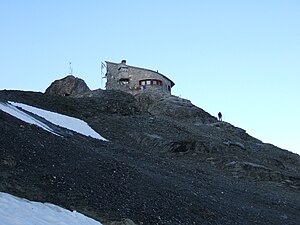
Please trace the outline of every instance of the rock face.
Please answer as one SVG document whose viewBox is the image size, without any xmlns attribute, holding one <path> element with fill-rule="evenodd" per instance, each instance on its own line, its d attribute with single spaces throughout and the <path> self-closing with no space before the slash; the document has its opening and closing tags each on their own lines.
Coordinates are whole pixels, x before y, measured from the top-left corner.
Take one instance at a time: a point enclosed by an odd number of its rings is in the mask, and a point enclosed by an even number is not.
<svg viewBox="0 0 300 225">
<path fill-rule="evenodd" d="M 201 124 L 217 122 L 216 118 L 213 117 L 208 113 L 192 104 L 191 101 L 175 96 L 167 96 L 163 95 L 144 92 L 136 95 L 135 98 L 137 99 L 139 108 L 143 111 L 149 112 L 153 115 L 162 116 L 167 118 L 171 118 L 172 120 L 183 121 L 196 121 Z"/>
<path fill-rule="evenodd" d="M 174 96 L 166 97 L 144 93 L 135 96 L 121 91 L 101 90 L 82 93 L 69 91 L 71 97 L 64 97 L 66 89 L 62 88 L 60 93 L 57 88 L 53 95 L 33 92 L 13 91 L 0 91 L 0 102 L 12 101 L 18 102 L 81 119 L 87 122 L 92 128 L 109 141 L 105 142 L 94 139 L 61 128 L 62 138 L 34 126 L 21 121 L 5 113 L 0 110 L 0 191 L 6 192 L 35 201 L 50 202 L 72 210 L 76 210 L 100 221 L 105 225 L 138 225 L 145 224 L 172 225 L 209 224 L 215 225 L 251 224 L 300 225 L 300 156 L 278 148 L 270 144 L 266 144 L 251 136 L 244 130 L 225 122 L 221 122 L 189 101 Z"/>
<path fill-rule="evenodd" d="M 47 94 L 51 94 L 63 96 L 73 96 L 75 97 L 83 94 L 90 91 L 89 87 L 86 84 L 82 79 L 72 76 L 74 75 L 69 75 L 64 78 L 59 80 L 55 80 L 46 90 L 45 93 Z"/>
</svg>

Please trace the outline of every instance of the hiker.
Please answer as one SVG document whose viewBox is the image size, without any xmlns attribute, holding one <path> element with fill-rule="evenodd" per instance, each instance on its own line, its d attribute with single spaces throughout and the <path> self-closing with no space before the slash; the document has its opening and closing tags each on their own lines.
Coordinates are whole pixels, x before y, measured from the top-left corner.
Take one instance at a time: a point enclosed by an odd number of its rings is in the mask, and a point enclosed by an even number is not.
<svg viewBox="0 0 300 225">
<path fill-rule="evenodd" d="M 218 114 L 218 120 L 221 121 L 222 121 L 222 113 L 220 111 Z"/>
</svg>

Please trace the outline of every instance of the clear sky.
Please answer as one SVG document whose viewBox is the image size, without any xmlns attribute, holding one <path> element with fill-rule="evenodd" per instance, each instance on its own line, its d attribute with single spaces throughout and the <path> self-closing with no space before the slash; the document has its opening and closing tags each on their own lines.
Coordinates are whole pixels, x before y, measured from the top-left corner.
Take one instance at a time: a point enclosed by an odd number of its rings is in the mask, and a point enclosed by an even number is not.
<svg viewBox="0 0 300 225">
<path fill-rule="evenodd" d="M 214 116 L 221 110 L 224 120 L 244 129 L 251 135 L 263 141 L 300 154 L 300 21 L 300 0 L 213 0 L 209 1 L 199 0 L 108 0 L 42 0 L 15 0 L 9 1 L 1 0 L 0 5 L 0 26 L 1 30 L 0 41 L 0 89 L 14 89 L 38 91 L 44 91 L 54 80 L 62 78 L 69 73 L 69 64 L 71 60 L 74 75 L 85 80 L 91 89 L 105 87 L 101 82 L 100 63 L 105 60 L 116 62 L 126 59 L 129 65 L 143 67 L 161 72 L 174 81 L 173 94 L 188 99 Z"/>
</svg>

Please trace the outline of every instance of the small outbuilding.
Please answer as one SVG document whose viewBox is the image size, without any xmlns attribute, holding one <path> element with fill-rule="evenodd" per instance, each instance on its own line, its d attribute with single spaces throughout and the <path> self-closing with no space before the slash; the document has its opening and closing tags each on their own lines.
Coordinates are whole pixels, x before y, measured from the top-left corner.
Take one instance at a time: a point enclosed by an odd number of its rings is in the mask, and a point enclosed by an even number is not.
<svg viewBox="0 0 300 225">
<path fill-rule="evenodd" d="M 106 85 L 106 89 L 108 90 L 112 89 L 117 90 L 121 90 L 130 93 L 134 95 L 144 91 L 150 92 L 154 92 L 164 94 L 171 95 L 171 90 L 175 83 L 167 77 L 157 71 L 127 65 L 126 60 L 122 60 L 121 63 L 117 63 L 111 62 L 106 61 L 106 75 L 107 80 Z"/>
</svg>

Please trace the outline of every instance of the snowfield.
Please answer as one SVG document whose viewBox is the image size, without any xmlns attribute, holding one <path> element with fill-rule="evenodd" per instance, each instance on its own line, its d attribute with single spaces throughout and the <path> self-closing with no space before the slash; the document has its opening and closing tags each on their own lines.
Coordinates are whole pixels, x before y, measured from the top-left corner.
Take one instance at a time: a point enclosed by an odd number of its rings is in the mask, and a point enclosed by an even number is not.
<svg viewBox="0 0 300 225">
<path fill-rule="evenodd" d="M 4 103 L 0 103 L 0 109 L 5 112 L 21 120 L 30 124 L 33 124 L 49 132 L 59 136 L 59 135 L 54 132 L 53 129 L 52 129 L 42 122 L 36 119 L 31 116 L 20 110 L 14 106 L 10 104 Z"/>
<path fill-rule="evenodd" d="M 31 106 L 22 103 L 10 102 L 7 103 L 0 103 L 0 110 L 1 110 L 27 123 L 34 124 L 51 133 L 60 136 L 60 135 L 55 133 L 53 129 L 37 119 L 26 113 L 26 111 L 34 114 L 45 119 L 55 125 L 77 132 L 86 136 L 89 136 L 101 140 L 108 141 L 96 132 L 85 122 L 81 120 L 76 118 L 45 110 Z M 18 109 L 17 107 L 21 108 L 22 110 Z"/>
<path fill-rule="evenodd" d="M 3 225 L 67 225 L 100 225 L 102 224 L 82 214 L 75 211 L 72 212 L 70 211 L 50 203 L 43 203 L 30 201 L 25 199 L 16 197 L 12 195 L 6 193 L 0 192 L 0 224 Z"/>
</svg>

